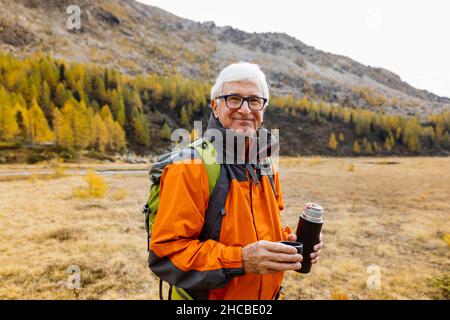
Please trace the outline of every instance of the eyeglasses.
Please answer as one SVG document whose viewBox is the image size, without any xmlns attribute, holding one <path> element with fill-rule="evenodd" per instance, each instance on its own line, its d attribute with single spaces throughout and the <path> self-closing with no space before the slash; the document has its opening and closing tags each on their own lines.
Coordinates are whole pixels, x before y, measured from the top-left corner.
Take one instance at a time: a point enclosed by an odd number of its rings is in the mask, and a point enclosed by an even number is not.
<svg viewBox="0 0 450 320">
<path fill-rule="evenodd" d="M 231 95 L 222 95 L 215 98 L 218 99 L 223 99 L 225 100 L 225 104 L 228 108 L 233 109 L 237 109 L 241 108 L 245 100 L 246 101 L 247 101 L 249 108 L 254 111 L 261 111 L 264 107 L 267 102 L 267 98 L 257 97 L 243 97 L 239 95 L 233 94 L 229 94 Z"/>
</svg>

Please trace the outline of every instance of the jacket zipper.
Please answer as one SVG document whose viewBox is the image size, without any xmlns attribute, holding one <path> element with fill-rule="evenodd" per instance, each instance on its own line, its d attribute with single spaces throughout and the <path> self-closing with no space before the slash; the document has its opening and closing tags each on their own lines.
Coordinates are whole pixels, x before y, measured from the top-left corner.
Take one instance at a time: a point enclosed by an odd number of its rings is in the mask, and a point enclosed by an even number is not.
<svg viewBox="0 0 450 320">
<path fill-rule="evenodd" d="M 250 204 L 252 216 L 253 223 L 257 241 L 259 241 L 259 238 L 256 226 L 255 218 L 253 210 L 252 192 L 253 184 L 252 178 L 250 172 L 247 171 L 248 176 L 250 183 Z M 261 295 L 262 281 L 262 277 L 263 276 L 259 275 L 260 280 L 258 292 L 258 300 L 261 300 Z"/>
</svg>

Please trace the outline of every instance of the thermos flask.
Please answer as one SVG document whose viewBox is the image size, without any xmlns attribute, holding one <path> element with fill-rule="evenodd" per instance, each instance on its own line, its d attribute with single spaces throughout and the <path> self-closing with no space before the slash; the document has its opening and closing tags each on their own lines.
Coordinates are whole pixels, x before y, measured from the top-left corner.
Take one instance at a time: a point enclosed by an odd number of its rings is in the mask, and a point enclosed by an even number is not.
<svg viewBox="0 0 450 320">
<path fill-rule="evenodd" d="M 303 244 L 303 256 L 302 267 L 296 272 L 305 273 L 309 273 L 311 269 L 311 262 L 310 255 L 313 251 L 313 247 L 319 242 L 319 237 L 321 230 L 323 222 L 323 208 L 319 204 L 313 203 L 307 203 L 304 208 L 303 212 L 300 216 L 296 231 L 297 241 Z"/>
</svg>

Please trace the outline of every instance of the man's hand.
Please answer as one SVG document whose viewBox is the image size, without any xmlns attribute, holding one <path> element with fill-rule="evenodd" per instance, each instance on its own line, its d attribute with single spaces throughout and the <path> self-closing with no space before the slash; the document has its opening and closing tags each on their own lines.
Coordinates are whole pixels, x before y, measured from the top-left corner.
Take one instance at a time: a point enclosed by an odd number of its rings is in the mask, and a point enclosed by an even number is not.
<svg viewBox="0 0 450 320">
<path fill-rule="evenodd" d="M 275 242 L 262 240 L 243 247 L 242 252 L 243 266 L 246 273 L 261 274 L 266 274 L 290 270 L 296 270 L 301 268 L 301 262 L 303 258 L 294 247 Z"/>
<path fill-rule="evenodd" d="M 312 265 L 313 264 L 317 263 L 319 261 L 320 257 L 319 257 L 322 247 L 323 247 L 322 232 L 321 232 L 319 236 L 319 240 L 320 242 L 316 244 L 313 248 L 314 252 L 313 251 L 310 255 Z M 297 238 L 296 234 L 289 234 L 287 240 L 290 241 L 296 241 L 297 239 Z"/>
</svg>

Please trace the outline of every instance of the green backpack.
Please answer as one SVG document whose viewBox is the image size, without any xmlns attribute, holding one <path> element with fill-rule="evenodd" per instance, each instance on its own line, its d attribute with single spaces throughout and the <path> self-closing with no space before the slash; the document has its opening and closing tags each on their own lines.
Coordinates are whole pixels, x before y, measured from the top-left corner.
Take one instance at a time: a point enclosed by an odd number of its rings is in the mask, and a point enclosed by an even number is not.
<svg viewBox="0 0 450 320">
<path fill-rule="evenodd" d="M 160 155 L 151 168 L 149 174 L 149 178 L 152 183 L 150 190 L 148 201 L 144 206 L 143 212 L 145 216 L 145 229 L 147 233 L 147 250 L 148 252 L 151 238 L 152 231 L 159 205 L 160 195 L 160 180 L 163 170 L 168 164 L 172 163 L 174 158 L 181 152 L 181 150 L 177 150 Z M 209 190 L 209 194 L 211 195 L 216 185 L 220 172 L 221 167 L 216 158 L 216 150 L 212 143 L 207 139 L 201 138 L 186 146 L 186 148 L 194 149 L 199 155 L 205 167 L 208 176 Z M 188 293 L 183 290 L 184 289 L 174 287 L 175 291 L 172 291 L 172 286 L 170 286 L 169 293 L 169 299 L 178 300 L 192 300 Z M 160 292 L 160 299 L 163 299 L 162 294 L 162 281 L 161 279 L 159 288 Z"/>
<path fill-rule="evenodd" d="M 144 207 L 143 213 L 145 214 L 145 227 L 147 234 L 147 243 L 149 246 L 152 231 L 157 212 L 158 212 L 160 192 L 160 178 L 165 167 L 172 162 L 175 156 L 180 153 L 180 150 L 176 150 L 162 155 L 158 158 L 151 168 L 149 174 L 149 178 L 152 183 L 148 200 Z M 186 148 L 192 148 L 200 155 L 206 170 L 208 177 L 210 196 L 213 191 L 220 173 L 220 164 L 217 162 L 215 154 L 216 153 L 215 148 L 211 142 L 207 139 L 201 138 L 186 146 Z"/>
</svg>

